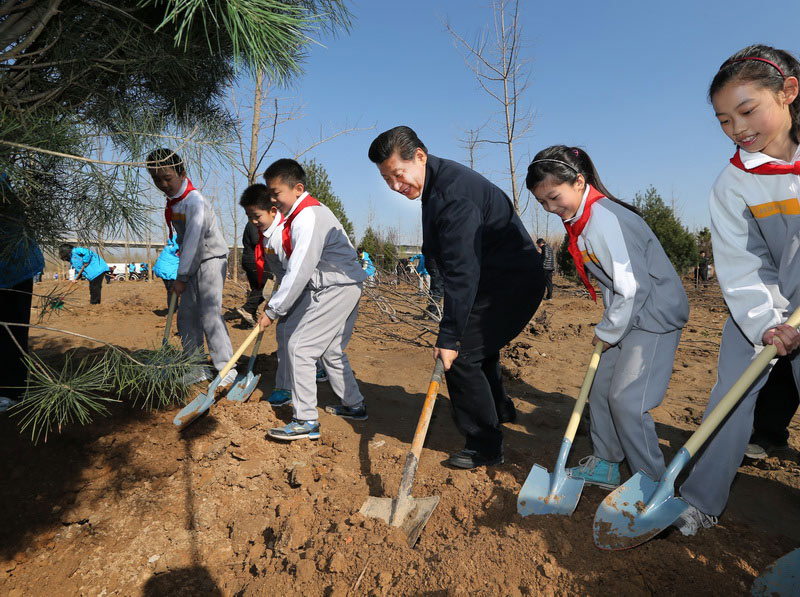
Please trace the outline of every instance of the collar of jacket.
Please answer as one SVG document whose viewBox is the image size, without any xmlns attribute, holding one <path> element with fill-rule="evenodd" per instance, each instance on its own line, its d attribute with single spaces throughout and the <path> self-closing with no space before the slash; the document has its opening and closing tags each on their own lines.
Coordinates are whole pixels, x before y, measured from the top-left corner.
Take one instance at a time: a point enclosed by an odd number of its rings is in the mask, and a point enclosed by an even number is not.
<svg viewBox="0 0 800 597">
<path fill-rule="evenodd" d="M 421 201 L 423 205 L 431 194 L 435 178 L 440 166 L 440 159 L 428 152 L 425 170 L 425 179 L 423 189 L 421 196 Z"/>
</svg>

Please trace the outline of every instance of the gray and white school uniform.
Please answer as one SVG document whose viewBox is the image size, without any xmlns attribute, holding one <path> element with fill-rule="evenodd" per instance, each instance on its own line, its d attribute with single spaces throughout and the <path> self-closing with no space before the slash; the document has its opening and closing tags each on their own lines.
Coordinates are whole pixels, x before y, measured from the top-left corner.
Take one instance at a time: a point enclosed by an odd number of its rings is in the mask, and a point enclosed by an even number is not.
<svg viewBox="0 0 800 597">
<path fill-rule="evenodd" d="M 286 260 L 284 250 L 280 241 L 282 230 L 282 216 L 278 214 L 269 228 L 263 234 L 262 246 L 266 266 L 274 275 L 275 283 L 270 297 L 264 296 L 268 304 L 282 282 L 285 272 L 284 264 Z M 286 350 L 287 337 L 285 333 L 285 318 L 279 318 L 275 329 L 277 348 L 276 352 L 278 364 L 276 374 L 274 388 L 288 390 L 291 385 L 291 378 Z"/>
<path fill-rule="evenodd" d="M 793 174 L 770 175 L 749 173 L 731 164 L 722 171 L 713 188 L 710 199 L 711 230 L 716 272 L 730 315 L 724 327 L 718 362 L 717 380 L 709 399 L 706 415 L 715 407 L 763 347 L 762 339 L 765 332 L 784 322 L 800 303 L 800 176 Z M 774 360 L 749 389 L 709 441 L 700 449 L 689 476 L 679 490 L 683 498 L 704 513 L 714 516 L 721 514 L 728 499 L 731 484 L 740 465 L 752 430 L 753 415 L 758 392 L 766 382 Z M 739 149 L 738 154 L 744 167 L 749 169 L 769 163 L 787 164 L 762 153 L 749 153 Z M 791 362 L 796 383 L 800 388 L 800 358 L 796 354 Z M 793 161 L 800 161 L 800 148 Z"/>
<path fill-rule="evenodd" d="M 186 290 L 182 293 L 177 318 L 178 331 L 185 351 L 203 350 L 205 337 L 214 367 L 221 371 L 233 355 L 232 345 L 222 315 L 222 292 L 227 269 L 227 245 L 218 227 L 214 211 L 199 191 L 195 189 L 188 193 L 186 197 L 172 206 L 172 222 L 176 232 L 180 252 L 177 279 L 186 283 Z M 188 177 L 184 182 L 179 193 L 174 198 L 184 194 L 188 181 Z"/>
<path fill-rule="evenodd" d="M 593 447 L 596 456 L 611 462 L 627 461 L 633 473 L 640 471 L 655 479 L 659 478 L 665 467 L 653 420 L 649 411 L 660 404 L 666 392 L 681 331 L 688 319 L 688 299 L 678 276 L 656 237 L 643 220 L 631 210 L 604 197 L 592 204 L 590 217 L 577 242 L 587 268 L 601 285 L 605 311 L 594 331 L 598 338 L 611 345 L 602 355 L 589 398 Z M 589 190 L 588 185 L 575 219 L 581 217 Z"/>
<path fill-rule="evenodd" d="M 344 350 L 350 339 L 357 314 L 357 307 L 366 274 L 357 261 L 356 253 L 340 223 L 331 211 L 323 204 L 303 208 L 293 219 L 289 229 L 292 251 L 285 259 L 285 273 L 278 291 L 272 295 L 265 312 L 272 319 L 283 318 L 282 339 L 285 343 L 291 379 L 292 400 L 295 419 L 317 421 L 316 361 L 321 358 L 333 390 L 345 406 L 355 406 L 364 401 Z M 273 234 L 269 244 L 282 243 L 286 228 L 285 221 L 281 235 Z M 294 204 L 286 218 L 291 217 L 308 194 L 304 193 Z"/>
</svg>

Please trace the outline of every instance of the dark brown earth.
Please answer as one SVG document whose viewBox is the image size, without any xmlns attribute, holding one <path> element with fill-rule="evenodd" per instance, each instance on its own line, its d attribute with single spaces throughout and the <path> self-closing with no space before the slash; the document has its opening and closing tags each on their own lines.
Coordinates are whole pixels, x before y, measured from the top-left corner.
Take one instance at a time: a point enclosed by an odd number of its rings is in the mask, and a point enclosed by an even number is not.
<svg viewBox="0 0 800 597">
<path fill-rule="evenodd" d="M 638 548 L 620 552 L 602 552 L 592 542 L 592 518 L 606 492 L 587 486 L 573 516 L 518 516 L 515 497 L 534 463 L 551 469 L 591 351 L 592 326 L 602 310 L 563 282 L 552 302 L 543 303 L 528 329 L 504 351 L 508 390 L 521 413 L 516 423 L 507 425 L 505 465 L 473 471 L 456 471 L 442 466 L 447 454 L 464 446 L 451 420 L 446 390 L 437 405 L 417 475 L 413 495 L 442 497 L 416 548 L 409 549 L 401 532 L 357 513 L 367 496 L 393 496 L 396 489 L 433 365 L 426 338 L 414 326 L 391 323 L 366 296 L 349 354 L 370 410 L 368 422 L 347 421 L 321 413 L 322 439 L 283 444 L 266 439 L 267 429 L 289 419 L 290 410 L 274 410 L 259 398 L 271 389 L 276 364 L 274 338 L 266 337 L 256 367 L 264 376 L 250 403 L 221 402 L 181 435 L 171 423 L 176 411 L 147 413 L 122 402 L 113 406 L 111 415 L 86 427 L 70 426 L 37 446 L 18 432 L 15 418 L 0 418 L 2 505 L 0 518 L 0 595 L 27 595 L 626 595 L 745 594 L 760 571 L 800 542 L 800 417 L 792 421 L 790 447 L 758 465 L 743 466 L 734 485 L 729 506 L 717 526 L 690 539 L 669 531 Z M 684 331 L 666 401 L 654 413 L 665 453 L 671 458 L 699 422 L 714 378 L 720 330 L 727 313 L 717 290 L 691 290 L 692 316 Z M 159 283 L 123 282 L 104 287 L 101 306 L 88 307 L 88 288 L 81 287 L 67 311 L 47 323 L 133 348 L 154 346 L 163 330 L 164 289 Z M 95 344 L 37 330 L 31 344 L 45 359 L 56 359 L 66 348 Z M 570 464 L 591 451 L 584 425 L 572 450 Z M 226 290 L 226 307 L 240 306 L 245 291 L 231 283 Z M 320 406 L 336 402 L 328 385 L 321 384 Z M 245 339 L 248 330 L 229 324 L 234 345 Z"/>
</svg>

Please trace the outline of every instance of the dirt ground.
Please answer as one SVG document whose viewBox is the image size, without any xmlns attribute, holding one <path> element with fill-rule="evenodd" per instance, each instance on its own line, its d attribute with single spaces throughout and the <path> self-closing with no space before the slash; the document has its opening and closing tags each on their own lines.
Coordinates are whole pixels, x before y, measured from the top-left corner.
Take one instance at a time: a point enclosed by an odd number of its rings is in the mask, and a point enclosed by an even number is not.
<svg viewBox="0 0 800 597">
<path fill-rule="evenodd" d="M 561 280 L 553 301 L 542 304 L 527 330 L 504 351 L 508 390 L 521 413 L 516 423 L 506 425 L 505 465 L 473 471 L 455 471 L 442 465 L 448 454 L 464 446 L 454 427 L 445 388 L 436 408 L 414 487 L 414 495 L 442 497 L 416 548 L 409 548 L 400 532 L 357 513 L 367 496 L 394 496 L 433 365 L 427 342 L 412 326 L 391 323 L 367 297 L 348 352 L 369 409 L 369 421 L 346 421 L 321 412 L 322 438 L 285 444 L 268 440 L 266 430 L 290 419 L 291 409 L 274 410 L 260 398 L 271 390 L 276 365 L 274 337 L 266 336 L 256 366 L 263 378 L 250 403 L 221 402 L 181 435 L 171 423 L 176 411 L 148 413 L 120 401 L 109 416 L 85 427 L 71 426 L 37 446 L 19 434 L 15 418 L 0 417 L 2 500 L 0 527 L 0 594 L 9 595 L 494 595 L 670 595 L 745 594 L 760 571 L 800 542 L 800 418 L 793 419 L 790 447 L 756 466 L 743 465 L 719 525 L 690 539 L 670 530 L 633 551 L 601 552 L 592 542 L 592 519 L 605 491 L 587 486 L 573 516 L 518 516 L 515 497 L 534 463 L 551 470 L 591 351 L 592 326 L 603 310 Z M 668 396 L 654 414 L 665 454 L 671 458 L 698 423 L 715 377 L 717 350 L 726 310 L 717 289 L 690 290 L 692 309 L 677 355 Z M 159 282 L 118 282 L 104 287 L 102 305 L 89 307 L 86 282 L 74 296 L 70 309 L 47 323 L 133 348 L 154 346 L 163 332 L 164 289 Z M 94 344 L 36 330 L 30 344 L 47 359 L 69 348 Z M 571 453 L 571 465 L 592 450 L 584 424 Z M 226 289 L 225 307 L 240 306 L 245 291 L 231 282 Z M 327 384 L 319 385 L 320 407 L 337 401 Z M 249 330 L 229 321 L 234 346 L 245 338 Z M 54 282 L 38 284 L 35 292 L 45 292 Z"/>
</svg>

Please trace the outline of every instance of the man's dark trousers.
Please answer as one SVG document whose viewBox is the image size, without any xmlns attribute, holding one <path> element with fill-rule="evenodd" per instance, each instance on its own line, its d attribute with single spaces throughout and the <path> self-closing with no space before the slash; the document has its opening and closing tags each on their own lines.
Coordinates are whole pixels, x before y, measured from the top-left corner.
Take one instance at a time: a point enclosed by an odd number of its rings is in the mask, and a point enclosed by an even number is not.
<svg viewBox="0 0 800 597">
<path fill-rule="evenodd" d="M 544 288 L 540 278 L 532 276 L 530 280 L 522 280 L 514 284 L 493 288 L 491 292 L 483 293 L 479 290 L 470 313 L 458 356 L 446 374 L 446 379 L 455 421 L 460 432 L 466 436 L 466 449 L 475 450 L 488 459 L 502 454 L 502 434 L 497 414 L 504 412 L 513 412 L 514 406 L 504 389 L 500 364 L 500 350 L 523 330 L 536 310 L 542 299 Z"/>
</svg>

